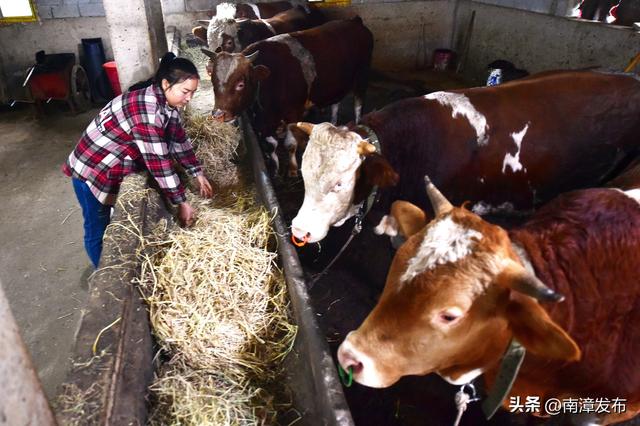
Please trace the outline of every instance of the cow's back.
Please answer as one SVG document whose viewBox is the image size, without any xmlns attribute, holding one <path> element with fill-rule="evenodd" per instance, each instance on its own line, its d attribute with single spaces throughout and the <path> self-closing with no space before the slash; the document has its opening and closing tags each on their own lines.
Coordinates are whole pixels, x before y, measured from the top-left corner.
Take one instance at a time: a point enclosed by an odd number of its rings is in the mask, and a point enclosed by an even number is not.
<svg viewBox="0 0 640 426">
<path fill-rule="evenodd" d="M 637 362 L 640 345 L 640 329 L 636 326 L 640 320 L 640 286 L 637 281 L 640 274 L 640 196 L 634 199 L 615 189 L 590 189 L 564 194 L 538 211 L 535 216 L 520 229 L 511 232 L 511 238 L 525 249 L 538 277 L 547 285 L 565 296 L 565 301 L 557 304 L 545 304 L 545 308 L 552 318 L 576 341 L 582 352 L 581 361 L 563 366 L 541 360 L 531 355 L 524 360 L 525 375 L 531 377 L 549 377 L 550 383 L 544 384 L 559 394 L 573 390 L 586 397 L 626 398 L 629 403 L 640 401 L 640 371 Z M 536 392 L 532 389 L 521 388 L 519 392 Z"/>
<path fill-rule="evenodd" d="M 494 206 L 509 202 L 517 209 L 527 209 L 560 193 L 579 188 L 593 186 L 611 178 L 618 164 L 622 166 L 625 156 L 629 158 L 638 152 L 637 134 L 640 130 L 640 83 L 634 76 L 586 71 L 573 72 L 550 72 L 497 86 L 434 93 L 422 97 L 403 100 L 363 117 L 363 121 L 376 131 L 382 143 L 383 152 L 400 176 L 400 185 L 389 193 L 390 201 L 401 199 L 409 200 L 428 210 L 429 206 L 422 187 L 422 177 L 427 173 L 456 205 L 466 201 L 478 202 L 483 201 Z"/>
<path fill-rule="evenodd" d="M 311 29 L 276 36 L 252 44 L 243 51 L 244 55 L 260 52 L 253 65 L 266 65 L 271 71 L 269 77 L 261 83 L 260 94 L 260 115 L 257 119 L 257 127 L 268 134 L 280 124 L 280 119 L 286 122 L 299 121 L 308 100 L 321 107 L 338 102 L 349 92 L 360 77 L 366 80 L 372 46 L 372 36 L 359 17 L 349 20 L 333 21 Z"/>
<path fill-rule="evenodd" d="M 247 3 L 237 3 L 235 6 L 235 13 L 234 18 L 243 19 L 260 19 L 271 18 L 277 14 L 289 9 L 292 8 L 292 4 L 287 1 L 275 1 L 277 2 Z"/>
<path fill-rule="evenodd" d="M 355 82 L 359 79 L 366 80 L 370 63 L 373 46 L 373 35 L 360 18 L 356 17 L 348 20 L 331 21 L 325 24 L 312 29 L 291 34 L 310 52 L 314 60 L 317 77 L 311 89 L 310 99 L 314 104 L 325 106 L 338 102 L 352 89 Z"/>
</svg>

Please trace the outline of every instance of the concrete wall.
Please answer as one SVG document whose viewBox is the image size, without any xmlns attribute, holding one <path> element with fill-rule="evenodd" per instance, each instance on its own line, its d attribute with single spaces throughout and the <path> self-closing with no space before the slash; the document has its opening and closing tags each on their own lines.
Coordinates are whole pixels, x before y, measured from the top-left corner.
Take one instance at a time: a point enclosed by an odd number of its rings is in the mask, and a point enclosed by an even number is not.
<svg viewBox="0 0 640 426">
<path fill-rule="evenodd" d="M 486 77 L 486 65 L 497 59 L 505 59 L 514 63 L 517 67 L 526 69 L 532 73 L 547 70 L 564 68 L 605 67 L 621 71 L 636 53 L 640 42 L 640 34 L 627 27 L 619 27 L 597 22 L 585 21 L 484 4 L 475 1 L 461 0 L 457 11 L 456 44 L 457 50 L 461 51 L 461 43 L 473 9 L 476 14 L 467 61 L 463 72 L 466 77 L 481 83 Z"/>
<path fill-rule="evenodd" d="M 417 1 L 395 0 L 355 0 L 350 7 L 323 8 L 329 18 L 346 18 L 359 15 L 374 35 L 373 67 L 382 70 L 407 69 L 418 69 L 431 64 L 432 53 L 434 49 L 442 47 L 449 47 L 451 30 L 453 23 L 453 14 L 455 2 L 451 0 L 429 0 Z"/>
<path fill-rule="evenodd" d="M 92 17 L 105 16 L 102 0 L 36 0 L 35 3 L 38 15 L 42 19 L 74 18 L 81 17 Z"/>
<path fill-rule="evenodd" d="M 578 4 L 580 0 L 538 0 L 534 1 L 528 0 L 475 0 L 476 2 L 501 6 L 530 11 L 550 14 L 558 16 L 568 16 L 575 6 Z"/>
<path fill-rule="evenodd" d="M 39 50 L 44 50 L 48 53 L 61 53 L 70 52 L 79 55 L 81 50 L 81 38 L 88 38 L 101 37 L 107 58 L 113 58 L 105 17 L 84 17 L 76 18 L 48 19 L 33 23 L 15 24 L 0 27 L 0 52 L 7 76 L 18 70 L 24 70 L 35 62 L 35 53 Z"/>
</svg>

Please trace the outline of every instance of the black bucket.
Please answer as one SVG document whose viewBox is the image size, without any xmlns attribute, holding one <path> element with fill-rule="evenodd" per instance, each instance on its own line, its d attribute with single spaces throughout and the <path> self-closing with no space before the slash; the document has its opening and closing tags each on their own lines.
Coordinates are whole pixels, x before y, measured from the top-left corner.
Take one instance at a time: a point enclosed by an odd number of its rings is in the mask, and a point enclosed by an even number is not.
<svg viewBox="0 0 640 426">
<path fill-rule="evenodd" d="M 83 65 L 88 77 L 92 100 L 97 103 L 103 103 L 110 100 L 114 97 L 106 74 L 102 66 L 106 61 L 104 50 L 101 38 L 81 39 L 84 56 Z"/>
</svg>

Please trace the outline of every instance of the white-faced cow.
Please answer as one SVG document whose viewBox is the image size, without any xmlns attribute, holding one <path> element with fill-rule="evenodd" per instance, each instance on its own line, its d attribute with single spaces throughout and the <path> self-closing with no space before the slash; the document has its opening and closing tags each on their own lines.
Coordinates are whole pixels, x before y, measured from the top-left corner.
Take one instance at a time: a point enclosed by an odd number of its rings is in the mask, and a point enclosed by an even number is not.
<svg viewBox="0 0 640 426">
<path fill-rule="evenodd" d="M 380 188 L 380 209 L 387 211 L 394 200 L 407 200 L 428 211 L 429 206 L 420 181 L 426 173 L 457 205 L 467 201 L 477 203 L 476 207 L 501 206 L 506 210 L 528 210 L 560 193 L 605 182 L 637 154 L 640 128 L 640 81 L 633 75 L 585 71 L 546 72 L 497 86 L 431 93 L 425 96 L 398 101 L 380 110 L 364 115 L 361 123 L 367 127 L 336 128 L 328 124 L 316 125 L 301 123 L 294 135 L 310 135 L 301 166 L 305 189 L 304 201 L 292 224 L 292 233 L 296 238 L 313 242 L 323 239 L 331 226 L 337 226 L 353 215 L 375 184 Z M 379 140 L 381 152 L 357 148 L 373 136 Z M 398 181 L 397 186 L 383 188 Z"/>
<path fill-rule="evenodd" d="M 201 20 L 197 21 L 207 26 L 200 26 L 193 28 L 192 32 L 198 38 L 206 42 L 209 33 L 213 34 L 217 32 L 219 27 L 225 25 L 230 22 L 236 22 L 236 20 L 257 19 L 264 19 L 273 17 L 277 14 L 294 7 L 291 1 L 276 1 L 278 2 L 256 3 L 234 3 L 226 2 L 217 5 L 214 13 L 210 20 Z"/>
<path fill-rule="evenodd" d="M 232 120 L 253 104 L 254 122 L 256 132 L 275 148 L 277 144 L 276 136 L 278 128 L 286 128 L 285 123 L 299 121 L 310 106 L 326 107 L 333 104 L 336 117 L 338 103 L 350 92 L 354 92 L 356 121 L 359 117 L 366 88 L 374 37 L 358 17 L 347 20 L 335 20 L 311 29 L 275 36 L 251 45 L 241 53 L 231 54 L 224 52 L 218 54 L 203 50 L 212 60 L 212 80 L 215 97 L 215 115 L 227 121 Z M 297 140 L 288 132 L 285 142 L 290 155 L 289 176 L 296 176 L 298 167 L 295 156 Z M 278 167 L 276 152 L 271 156 Z"/>
<path fill-rule="evenodd" d="M 223 51 L 231 53 L 241 51 L 252 43 L 280 34 L 307 29 L 322 24 L 324 20 L 318 11 L 308 12 L 303 6 L 298 6 L 281 12 L 270 18 L 262 19 L 231 19 L 212 21 L 204 39 L 202 30 L 194 29 L 194 35 L 208 44 L 208 49 L 216 53 Z"/>
<path fill-rule="evenodd" d="M 626 192 L 616 189 L 586 189 L 563 194 L 543 207 L 522 227 L 509 231 L 489 223 L 464 208 L 453 207 L 432 184 L 427 183 L 436 216 L 429 224 L 419 217 L 398 217 L 397 221 L 412 220 L 422 221 L 422 228 L 409 237 L 395 254 L 380 301 L 358 329 L 348 334 L 338 351 L 339 364 L 346 370 L 352 369 L 354 380 L 366 386 L 387 388 L 403 376 L 437 373 L 452 384 L 465 384 L 483 373 L 489 386 L 493 384 L 500 360 L 511 340 L 515 338 L 526 350 L 526 356 L 509 396 L 525 401 L 530 397 L 539 397 L 542 407 L 547 399 L 586 398 L 623 402 L 624 410 L 605 407 L 612 414 L 595 413 L 575 424 L 607 424 L 635 416 L 640 411 L 640 369 L 638 363 L 640 348 L 640 284 L 640 188 Z"/>
</svg>

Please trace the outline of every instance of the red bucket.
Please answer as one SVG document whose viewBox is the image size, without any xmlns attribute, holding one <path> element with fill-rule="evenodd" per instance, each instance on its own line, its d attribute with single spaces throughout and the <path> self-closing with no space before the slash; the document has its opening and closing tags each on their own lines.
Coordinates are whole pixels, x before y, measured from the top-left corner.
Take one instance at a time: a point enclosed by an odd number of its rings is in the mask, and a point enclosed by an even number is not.
<svg viewBox="0 0 640 426">
<path fill-rule="evenodd" d="M 117 70 L 116 63 L 115 61 L 111 61 L 103 64 L 103 67 L 106 73 L 110 83 L 112 89 L 115 96 L 117 96 L 122 93 Z"/>
</svg>

